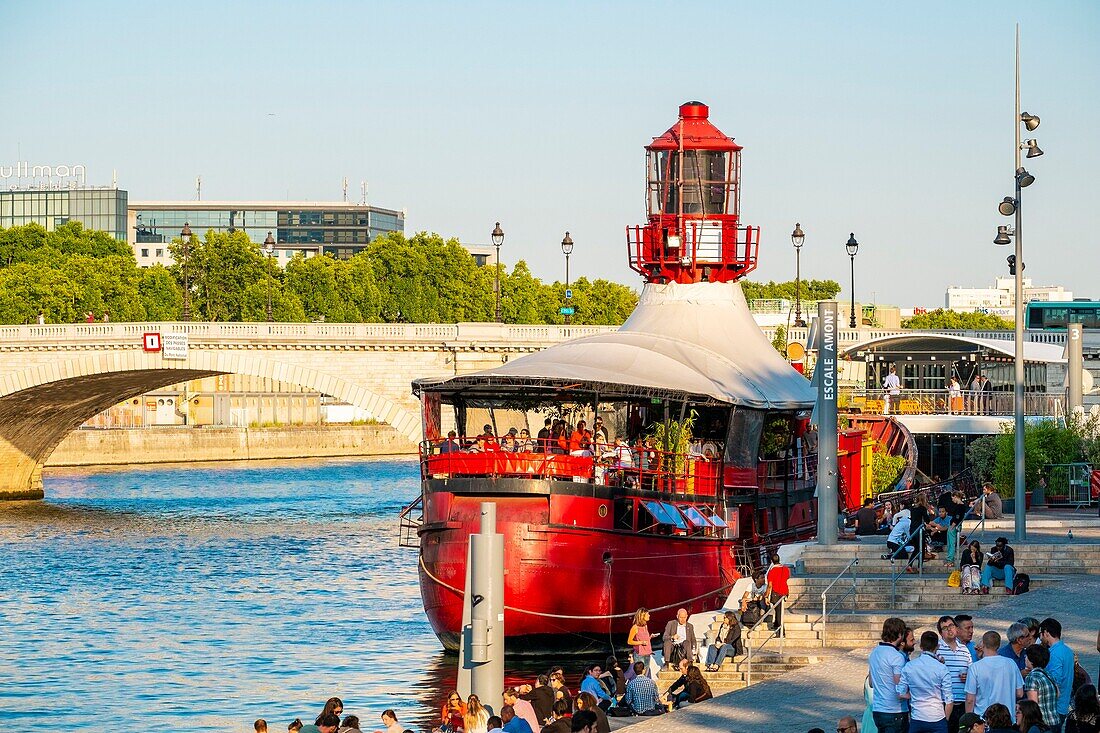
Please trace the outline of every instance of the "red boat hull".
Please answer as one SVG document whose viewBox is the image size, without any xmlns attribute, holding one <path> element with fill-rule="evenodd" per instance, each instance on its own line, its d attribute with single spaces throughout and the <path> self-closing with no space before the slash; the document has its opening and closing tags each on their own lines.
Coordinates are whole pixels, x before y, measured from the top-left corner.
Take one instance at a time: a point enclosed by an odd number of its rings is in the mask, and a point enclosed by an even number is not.
<svg viewBox="0 0 1100 733">
<path fill-rule="evenodd" d="M 457 651 L 462 618 L 468 536 L 478 530 L 481 501 L 496 502 L 497 530 L 505 537 L 505 634 L 509 654 L 606 648 L 609 636 L 622 642 L 631 624 L 634 611 L 640 607 L 655 609 L 653 625 L 665 623 L 681 606 L 692 613 L 721 607 L 729 586 L 737 577 L 732 550 L 737 541 L 720 537 L 643 534 L 614 528 L 614 503 L 609 492 L 591 484 L 538 480 L 479 479 L 424 482 L 424 519 L 420 529 L 420 585 L 426 614 L 445 648 Z"/>
</svg>

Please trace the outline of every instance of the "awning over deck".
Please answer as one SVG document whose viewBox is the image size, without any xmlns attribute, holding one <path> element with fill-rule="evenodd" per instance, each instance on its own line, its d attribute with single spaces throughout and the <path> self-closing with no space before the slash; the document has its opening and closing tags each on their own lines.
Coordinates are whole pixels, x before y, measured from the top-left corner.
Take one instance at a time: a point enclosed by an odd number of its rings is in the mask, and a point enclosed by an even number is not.
<svg viewBox="0 0 1100 733">
<path fill-rule="evenodd" d="M 471 400 L 510 395 L 559 394 L 567 390 L 596 391 L 605 396 L 668 397 L 762 409 L 799 410 L 812 408 L 815 396 L 808 381 L 778 354 L 752 318 L 738 283 L 700 283 L 696 284 L 646 284 L 636 310 L 618 331 L 577 339 L 520 358 L 485 371 L 447 379 L 424 379 L 413 382 L 414 392 L 439 392 L 447 401 L 456 398 Z"/>
</svg>

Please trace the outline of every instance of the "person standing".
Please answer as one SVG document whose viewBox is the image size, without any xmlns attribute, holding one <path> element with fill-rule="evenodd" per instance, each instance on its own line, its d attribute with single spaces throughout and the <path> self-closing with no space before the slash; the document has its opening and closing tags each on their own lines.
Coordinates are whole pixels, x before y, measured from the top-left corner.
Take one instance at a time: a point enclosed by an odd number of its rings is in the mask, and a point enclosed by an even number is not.
<svg viewBox="0 0 1100 733">
<path fill-rule="evenodd" d="M 519 692 L 516 688 L 508 688 L 503 691 L 502 700 L 506 707 L 511 707 L 516 715 L 526 721 L 532 732 L 541 729 L 542 725 L 532 703 L 520 697 Z M 502 719 L 503 717 L 504 708 L 502 708 Z"/>
<path fill-rule="evenodd" d="M 949 730 L 953 731 L 959 729 L 959 720 L 965 711 L 965 707 L 962 703 L 966 698 L 966 691 L 965 686 L 972 660 L 968 649 L 957 639 L 957 629 L 952 616 L 941 616 L 936 625 L 940 635 L 940 641 L 936 652 L 944 662 L 951 674 L 952 690 L 952 698 L 960 703 L 954 706 L 949 720 Z"/>
<path fill-rule="evenodd" d="M 952 376 L 948 385 L 948 410 L 949 414 L 958 414 L 963 411 L 962 388 L 957 378 Z"/>
<path fill-rule="evenodd" d="M 775 608 L 771 625 L 773 631 L 782 628 L 782 613 L 783 607 L 782 603 L 789 595 L 788 581 L 791 575 L 790 569 L 781 563 L 779 553 L 773 553 L 771 557 L 771 565 L 766 575 L 766 580 L 769 588 L 768 605 Z"/>
<path fill-rule="evenodd" d="M 677 611 L 676 618 L 671 620 L 667 623 L 663 633 L 664 647 L 664 658 L 667 667 L 671 667 L 682 658 L 690 662 L 695 662 L 696 639 L 693 626 L 688 623 L 688 612 L 684 607 Z"/>
<path fill-rule="evenodd" d="M 633 624 L 628 635 L 627 643 L 633 647 L 635 663 L 642 662 L 645 666 L 645 673 L 648 674 L 652 651 L 651 636 L 647 625 L 650 618 L 650 612 L 645 608 L 640 608 L 635 612 Z"/>
<path fill-rule="evenodd" d="M 552 424 L 553 422 L 551 418 L 546 418 L 544 422 L 544 427 L 537 433 L 537 448 L 538 452 L 549 453 L 551 444 Z"/>
<path fill-rule="evenodd" d="M 1023 696 L 1023 680 L 1019 669 L 1013 661 L 998 654 L 1001 641 L 1000 633 L 989 631 L 982 635 L 983 654 L 981 659 L 971 665 L 965 685 L 967 712 L 974 712 L 981 715 L 992 705 L 999 703 L 1006 707 L 1014 725 L 1015 720 L 1016 701 Z"/>
<path fill-rule="evenodd" d="M 382 722 L 385 727 L 385 733 L 402 733 L 405 727 L 401 725 L 400 726 L 396 713 L 391 709 L 386 709 L 381 715 Z"/>
<path fill-rule="evenodd" d="M 885 399 L 884 404 L 884 415 L 889 415 L 891 410 L 897 411 L 897 406 L 900 401 L 900 392 L 901 384 L 900 379 L 896 373 L 896 366 L 892 364 L 889 367 L 889 372 L 883 381 L 884 395 Z"/>
<path fill-rule="evenodd" d="M 988 377 L 981 375 L 981 404 L 983 414 L 990 414 L 992 406 L 993 388 L 992 384 Z M 1014 707 L 1011 709 L 1014 711 Z"/>
<path fill-rule="evenodd" d="M 973 641 L 974 631 L 974 625 L 972 616 L 965 614 L 957 614 L 953 619 L 956 626 L 956 632 L 958 640 L 966 646 L 971 656 L 972 662 L 977 661 L 979 657 L 977 649 Z"/>
<path fill-rule="evenodd" d="M 1044 726 L 1051 730 L 1055 729 L 1062 719 L 1057 711 L 1057 686 L 1045 668 L 1049 662 L 1049 651 L 1041 644 L 1031 644 L 1025 651 L 1026 675 L 1024 679 L 1024 689 L 1025 697 L 1038 705 Z"/>
<path fill-rule="evenodd" d="M 1071 701 L 1075 659 L 1072 649 L 1061 640 L 1062 632 L 1061 624 L 1056 619 L 1048 617 L 1040 623 L 1040 637 L 1043 644 L 1049 651 L 1049 661 L 1046 666 L 1046 670 L 1054 681 L 1058 690 L 1057 711 L 1060 717 L 1060 724 L 1068 714 Z"/>
<path fill-rule="evenodd" d="M 948 720 L 951 716 L 953 704 L 951 676 L 946 666 L 935 655 L 940 640 L 935 632 L 925 631 L 920 638 L 921 654 L 913 661 L 904 665 L 899 683 L 895 686 L 898 697 L 909 699 L 910 713 L 909 733 L 948 733 Z"/>
<path fill-rule="evenodd" d="M 901 680 L 901 675 L 907 659 L 900 650 L 906 634 L 906 623 L 898 618 L 890 617 L 884 622 L 880 642 L 870 654 L 868 662 L 870 684 L 872 688 L 872 716 L 878 733 L 906 733 L 908 725 L 908 703 L 898 695 L 897 687 Z"/>
</svg>

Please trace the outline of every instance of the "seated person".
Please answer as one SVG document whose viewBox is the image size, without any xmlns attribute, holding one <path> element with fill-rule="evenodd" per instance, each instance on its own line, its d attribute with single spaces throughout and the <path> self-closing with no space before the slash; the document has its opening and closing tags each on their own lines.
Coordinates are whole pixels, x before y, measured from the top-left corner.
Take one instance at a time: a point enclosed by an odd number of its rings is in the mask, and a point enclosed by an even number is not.
<svg viewBox="0 0 1100 733">
<path fill-rule="evenodd" d="M 951 519 L 947 511 L 946 507 L 940 506 L 937 511 L 937 516 L 926 524 L 926 532 L 933 549 L 937 551 L 942 551 L 947 543 L 947 536 L 951 526 Z"/>
<path fill-rule="evenodd" d="M 902 545 L 910 539 L 911 529 L 909 509 L 903 509 L 900 514 L 887 540 L 888 552 L 882 555 L 881 559 L 891 559 L 895 558 L 909 560 L 911 553 L 916 553 L 912 545 Z"/>
<path fill-rule="evenodd" d="M 578 421 L 576 428 L 569 437 L 568 445 L 569 449 L 569 456 L 590 457 L 593 455 L 592 450 L 592 434 L 587 429 L 585 420 Z"/>
<path fill-rule="evenodd" d="M 971 507 L 966 516 L 971 517 L 980 518 L 984 516 L 987 519 L 999 519 L 1003 518 L 1002 500 L 992 483 L 985 483 L 983 486 L 983 493 L 971 503 Z"/>
<path fill-rule="evenodd" d="M 988 594 L 991 587 L 993 579 L 1000 579 L 1004 580 L 1007 595 L 1012 595 L 1015 577 L 1014 556 L 1014 551 L 1008 544 L 1007 537 L 998 537 L 993 547 L 986 555 L 986 562 L 981 573 L 981 593 Z"/>
<path fill-rule="evenodd" d="M 513 427 L 508 430 L 506 435 L 500 440 L 500 449 L 505 452 L 517 452 L 517 429 Z"/>
<path fill-rule="evenodd" d="M 690 702 L 690 694 L 688 690 L 688 670 L 692 665 L 688 659 L 684 658 L 678 662 L 677 669 L 680 674 L 679 678 L 669 687 L 666 693 L 668 703 L 675 709 L 676 709 L 686 702 Z"/>
<path fill-rule="evenodd" d="M 864 500 L 862 508 L 856 513 L 855 534 L 859 536 L 875 535 L 878 531 L 878 524 L 877 513 L 873 505 L 873 499 L 869 497 Z"/>
<path fill-rule="evenodd" d="M 477 437 L 482 446 L 482 451 L 499 451 L 501 447 L 493 431 L 492 425 L 487 424 L 483 426 L 483 434 Z"/>
<path fill-rule="evenodd" d="M 722 624 L 719 628 L 713 641 L 708 647 L 706 662 L 707 671 L 717 671 L 727 656 L 740 656 L 744 654 L 744 649 L 741 632 L 742 628 L 734 612 L 726 610 Z"/>
<path fill-rule="evenodd" d="M 531 438 L 528 429 L 524 428 L 519 431 L 518 440 L 517 438 L 515 451 L 519 453 L 530 453 L 535 452 L 536 444 Z"/>
<path fill-rule="evenodd" d="M 461 447 L 456 439 L 457 435 L 456 431 L 452 430 L 447 432 L 447 439 L 440 442 L 438 449 L 438 454 L 443 455 L 460 452 L 461 451 Z"/>
<path fill-rule="evenodd" d="M 747 628 L 752 628 L 760 619 L 767 610 L 767 597 L 768 589 L 764 570 L 758 569 L 752 573 L 753 587 L 744 593 L 741 602 L 741 623 Z"/>
<path fill-rule="evenodd" d="M 638 661 L 634 663 L 632 669 L 634 676 L 626 685 L 626 690 L 621 703 L 627 707 L 636 715 L 652 715 L 658 708 L 658 690 L 654 681 L 648 677 L 645 662 Z"/>
</svg>

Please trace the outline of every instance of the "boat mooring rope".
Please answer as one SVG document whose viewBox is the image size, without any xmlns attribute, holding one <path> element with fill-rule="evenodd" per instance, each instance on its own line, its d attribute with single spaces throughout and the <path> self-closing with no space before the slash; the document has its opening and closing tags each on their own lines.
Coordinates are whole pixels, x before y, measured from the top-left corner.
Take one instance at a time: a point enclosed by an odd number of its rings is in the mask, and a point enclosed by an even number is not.
<svg viewBox="0 0 1100 733">
<path fill-rule="evenodd" d="M 557 613 L 544 613 L 505 605 L 504 608 L 509 611 L 542 617 L 576 620 L 608 620 L 620 618 L 632 618 L 635 612 L 605 615 L 568 615 Z M 709 592 L 687 599 L 659 607 L 647 609 L 651 612 L 667 610 L 676 607 L 717 594 L 732 588 L 734 583 L 729 583 Z M 464 595 L 464 591 L 449 584 L 435 576 L 427 568 L 421 555 L 419 559 L 420 567 L 429 578 L 439 585 L 457 594 Z"/>
</svg>

